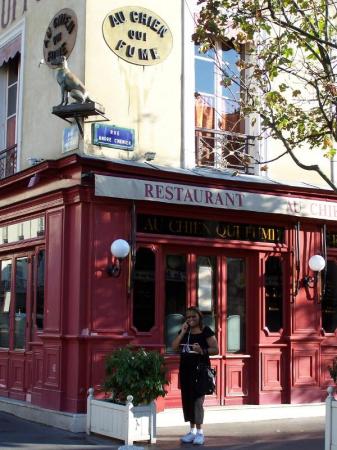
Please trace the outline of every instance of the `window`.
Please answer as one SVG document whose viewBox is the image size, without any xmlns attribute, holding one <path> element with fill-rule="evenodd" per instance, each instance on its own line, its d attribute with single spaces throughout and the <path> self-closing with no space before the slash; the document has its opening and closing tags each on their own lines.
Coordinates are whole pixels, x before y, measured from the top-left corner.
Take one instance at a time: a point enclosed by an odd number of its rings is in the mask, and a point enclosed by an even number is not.
<svg viewBox="0 0 337 450">
<path fill-rule="evenodd" d="M 265 271 L 265 325 L 270 332 L 279 332 L 282 327 L 283 329 L 283 269 L 281 257 L 271 256 L 266 260 Z"/>
<path fill-rule="evenodd" d="M 45 249 L 39 249 L 35 253 L 31 253 L 21 256 L 14 256 L 0 261 L 1 274 L 0 285 L 0 347 L 12 350 L 22 350 L 26 349 L 29 341 L 34 338 L 33 329 L 43 330 L 44 302 L 44 279 Z"/>
<path fill-rule="evenodd" d="M 134 271 L 133 302 L 133 324 L 138 331 L 147 332 L 151 330 L 155 323 L 155 254 L 149 248 L 139 248 L 136 253 L 136 261 Z"/>
<path fill-rule="evenodd" d="M 327 263 L 326 281 L 325 286 L 325 291 L 322 300 L 322 327 L 326 333 L 334 333 L 337 327 L 337 296 L 336 298 L 337 290 L 337 265 L 336 261 L 332 260 L 328 260 Z"/>
<path fill-rule="evenodd" d="M 17 125 L 17 115 L 18 93 L 20 54 L 18 53 L 13 57 L 11 58 L 0 67 L 0 151 L 8 150 L 5 152 L 0 154 L 0 178 L 3 178 L 12 174 L 16 171 L 16 161 Z"/>
<path fill-rule="evenodd" d="M 242 165 L 242 153 L 246 152 L 246 140 L 242 133 L 244 133 L 244 122 L 240 116 L 241 79 L 242 75 L 239 68 L 241 56 L 232 45 L 231 40 L 214 50 L 210 50 L 205 54 L 201 52 L 199 46 L 195 45 L 195 116 L 197 161 L 199 165 L 213 166 L 222 165 L 236 167 Z"/>
<path fill-rule="evenodd" d="M 226 346 L 227 352 L 236 353 L 242 353 L 246 351 L 246 266 L 245 259 L 241 258 L 227 258 L 227 339 Z"/>
</svg>

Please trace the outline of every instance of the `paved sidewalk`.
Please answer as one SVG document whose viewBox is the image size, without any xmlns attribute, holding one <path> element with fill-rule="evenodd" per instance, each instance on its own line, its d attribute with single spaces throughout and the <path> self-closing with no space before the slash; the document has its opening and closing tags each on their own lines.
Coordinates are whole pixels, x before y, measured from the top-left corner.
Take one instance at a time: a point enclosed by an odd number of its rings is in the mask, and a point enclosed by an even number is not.
<svg viewBox="0 0 337 450">
<path fill-rule="evenodd" d="M 243 423 L 206 425 L 204 427 L 206 438 L 205 445 L 201 447 L 218 450 L 322 450 L 324 446 L 324 417 L 314 418 L 278 420 Z M 9 414 L 0 412 L 0 450 L 8 449 L 13 450 L 108 450 L 116 450 L 124 444 L 122 442 L 93 435 L 87 436 L 83 433 L 77 434 L 21 419 Z M 197 448 L 191 444 L 180 444 L 179 437 L 186 432 L 186 427 L 179 427 L 159 428 L 157 435 L 157 444 L 151 445 L 144 443 L 135 443 L 137 447 L 142 447 L 146 450 L 188 450 Z"/>
</svg>

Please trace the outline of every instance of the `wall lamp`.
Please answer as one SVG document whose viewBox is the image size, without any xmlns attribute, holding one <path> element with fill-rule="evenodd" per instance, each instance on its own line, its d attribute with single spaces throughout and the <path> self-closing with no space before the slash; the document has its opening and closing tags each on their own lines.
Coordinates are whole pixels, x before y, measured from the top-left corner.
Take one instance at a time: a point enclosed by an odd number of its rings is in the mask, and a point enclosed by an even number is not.
<svg viewBox="0 0 337 450">
<path fill-rule="evenodd" d="M 320 255 L 313 255 L 309 260 L 308 265 L 309 263 L 309 268 L 314 272 L 314 276 L 308 276 L 303 277 L 303 286 L 312 288 L 316 286 L 317 284 L 319 271 L 320 273 L 325 267 L 326 263 L 324 258 Z"/>
<path fill-rule="evenodd" d="M 106 270 L 108 275 L 112 277 L 119 277 L 121 270 L 121 263 L 123 259 L 127 257 L 130 251 L 130 246 L 128 242 L 122 239 L 116 239 L 111 245 L 111 253 L 113 257 L 112 264 L 107 266 Z"/>
</svg>

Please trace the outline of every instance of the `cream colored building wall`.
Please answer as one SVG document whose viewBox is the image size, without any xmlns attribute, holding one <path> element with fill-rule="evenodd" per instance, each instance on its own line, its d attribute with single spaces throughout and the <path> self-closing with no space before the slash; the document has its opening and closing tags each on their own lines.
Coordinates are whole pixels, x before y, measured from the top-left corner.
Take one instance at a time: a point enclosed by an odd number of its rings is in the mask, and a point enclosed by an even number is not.
<svg viewBox="0 0 337 450">
<path fill-rule="evenodd" d="M 110 123 L 120 127 L 135 129 L 135 149 L 131 152 L 92 145 L 91 124 L 84 125 L 84 140 L 80 138 L 79 151 L 94 155 L 106 156 L 110 158 L 141 159 L 145 152 L 156 152 L 155 163 L 179 167 L 181 159 L 181 66 L 182 62 L 181 47 L 181 26 L 182 0 L 170 2 L 163 0 L 141 0 L 139 7 L 151 10 L 167 24 L 173 36 L 172 50 L 166 59 L 158 64 L 146 67 L 129 63 L 117 57 L 106 44 L 103 36 L 102 25 L 105 17 L 113 10 L 134 4 L 128 1 L 94 0 L 27 0 L 26 9 L 23 13 L 25 0 L 16 0 L 17 7 L 16 19 L 10 22 L 6 28 L 0 30 L 0 47 L 2 36 L 21 22 L 24 33 L 24 42 L 22 54 L 22 96 L 18 130 L 19 168 L 28 167 L 28 157 L 48 159 L 61 158 L 63 129 L 70 124 L 50 113 L 53 107 L 60 103 L 60 89 L 55 79 L 56 71 L 51 69 L 46 65 L 38 65 L 43 56 L 43 42 L 48 25 L 54 16 L 63 8 L 73 9 L 77 16 L 78 30 L 75 46 L 68 59 L 68 66 L 85 84 L 92 98 L 104 106 Z"/>
<path fill-rule="evenodd" d="M 270 178 L 282 181 L 283 182 L 297 182 L 306 183 L 324 188 L 329 188 L 325 181 L 314 171 L 309 171 L 301 169 L 300 167 L 296 165 L 289 155 L 285 155 L 276 161 L 268 164 L 268 169 L 266 173 Z M 305 148 L 294 152 L 295 156 L 299 159 L 300 162 L 306 165 L 318 165 L 322 171 L 331 179 L 331 165 L 332 167 L 331 161 L 323 156 L 321 150 L 307 150 Z M 271 160 L 282 154 L 285 150 L 280 142 L 269 139 L 266 143 L 267 149 L 266 157 Z"/>
<path fill-rule="evenodd" d="M 71 70 L 84 82 L 92 97 L 104 106 L 110 124 L 135 130 L 135 150 L 130 152 L 91 145 L 91 124 L 86 124 L 84 140 L 80 140 L 79 151 L 94 155 L 101 155 L 109 158 L 136 159 L 141 160 L 146 152 L 156 152 L 155 164 L 179 166 L 188 152 L 190 168 L 194 166 L 194 126 L 193 93 L 194 84 L 193 63 L 193 45 L 186 43 L 193 26 L 186 26 L 191 20 L 186 10 L 183 24 L 183 7 L 185 3 L 181 0 L 142 0 L 140 7 L 151 10 L 165 21 L 173 36 L 172 50 L 166 59 L 158 64 L 145 67 L 128 63 L 115 55 L 107 45 L 103 37 L 102 26 L 105 17 L 113 10 L 134 4 L 124 0 L 42 0 L 8 0 L 4 4 L 9 6 L 9 16 L 4 14 L 3 19 L 6 23 L 0 23 L 0 45 L 17 30 L 22 30 L 24 41 L 22 52 L 21 87 L 22 94 L 18 127 L 19 169 L 27 167 L 29 157 L 49 159 L 62 157 L 62 132 L 69 124 L 51 113 L 52 107 L 60 103 L 60 90 L 55 78 L 55 71 L 45 65 L 39 66 L 39 62 L 43 56 L 43 40 L 50 21 L 62 8 L 72 8 L 77 15 L 78 29 L 75 46 L 68 60 Z M 324 182 L 317 174 L 300 169 L 287 155 L 268 165 L 267 176 L 285 182 L 305 182 L 326 187 Z M 313 152 L 304 150 L 296 153 L 304 164 L 318 164 L 330 177 L 331 167 L 330 161 L 322 157 L 319 151 Z M 274 159 L 284 150 L 279 142 L 268 140 L 261 145 L 262 150 L 261 159 Z M 182 65 L 184 59 L 185 80 L 182 77 Z M 185 47 L 182 43 L 182 32 L 185 32 Z"/>
<path fill-rule="evenodd" d="M 84 76 L 85 16 L 86 0 L 27 0 L 26 6 L 27 10 L 23 13 L 25 0 L 16 0 L 16 19 L 0 30 L 0 42 L 13 29 L 21 24 L 24 38 L 23 50 L 21 56 L 21 88 L 22 92 L 21 109 L 19 113 L 18 134 L 19 168 L 23 169 L 29 165 L 28 158 L 33 157 L 47 159 L 53 159 L 61 156 L 63 128 L 69 125 L 63 120 L 51 114 L 52 107 L 60 103 L 60 90 L 55 78 L 55 72 L 46 65 L 38 65 L 43 56 L 43 42 L 48 25 L 56 13 L 64 8 L 73 9 L 76 13 L 78 21 L 78 32 L 75 46 L 69 58 L 69 65 L 80 78 Z M 15 1 L 7 0 L 12 6 Z"/>
<path fill-rule="evenodd" d="M 181 66 L 182 62 L 181 47 L 181 12 L 182 4 L 181 0 L 176 0 L 169 2 L 165 0 L 143 0 L 139 3 L 122 0 L 117 0 L 113 2 L 109 0 L 87 0 L 86 39 L 86 71 L 85 75 L 86 85 L 95 100 L 102 104 L 105 108 L 109 123 L 120 127 L 133 129 L 135 133 L 135 148 L 133 152 L 94 146 L 90 145 L 91 139 L 91 127 L 86 125 L 85 134 L 85 145 L 86 151 L 104 155 L 108 157 L 128 159 L 141 159 L 146 152 L 156 152 L 155 163 L 179 167 L 181 158 Z M 111 11 L 128 6 L 132 6 L 136 3 L 140 7 L 152 11 L 166 23 L 173 36 L 172 50 L 165 60 L 156 65 L 144 66 L 132 64 L 118 57 L 108 46 L 103 38 L 102 29 L 103 20 Z"/>
</svg>

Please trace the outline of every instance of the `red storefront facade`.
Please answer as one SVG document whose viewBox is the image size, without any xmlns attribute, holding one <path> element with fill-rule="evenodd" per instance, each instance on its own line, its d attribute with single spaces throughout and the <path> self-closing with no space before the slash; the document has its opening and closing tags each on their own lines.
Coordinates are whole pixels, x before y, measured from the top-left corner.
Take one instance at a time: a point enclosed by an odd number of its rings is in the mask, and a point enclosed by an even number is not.
<svg viewBox="0 0 337 450">
<path fill-rule="evenodd" d="M 208 171 L 197 173 L 156 168 L 141 164 L 108 162 L 72 155 L 56 161 L 46 161 L 2 181 L 0 189 L 1 264 L 0 319 L 0 396 L 28 402 L 45 408 L 74 413 L 85 412 L 87 389 L 92 386 L 99 392 L 104 374 L 104 358 L 111 349 L 129 344 L 158 350 L 165 354 L 170 380 L 167 398 L 158 402 L 158 409 L 179 407 L 178 357 L 170 351 L 170 342 L 179 325 L 186 306 L 197 305 L 204 311 L 205 319 L 216 331 L 220 352 L 212 361 L 218 372 L 217 393 L 207 398 L 208 405 L 305 403 L 323 401 L 330 380 L 327 368 L 336 353 L 336 294 L 334 290 L 337 251 L 335 243 L 337 204 L 331 192 L 257 182 L 255 177 L 223 177 Z M 121 262 L 120 277 L 110 277 L 107 270 L 112 261 L 110 246 L 116 238 L 123 238 L 131 244 L 131 256 Z M 308 259 L 319 253 L 328 261 L 328 272 L 323 271 L 315 280 L 308 268 Z"/>
</svg>

